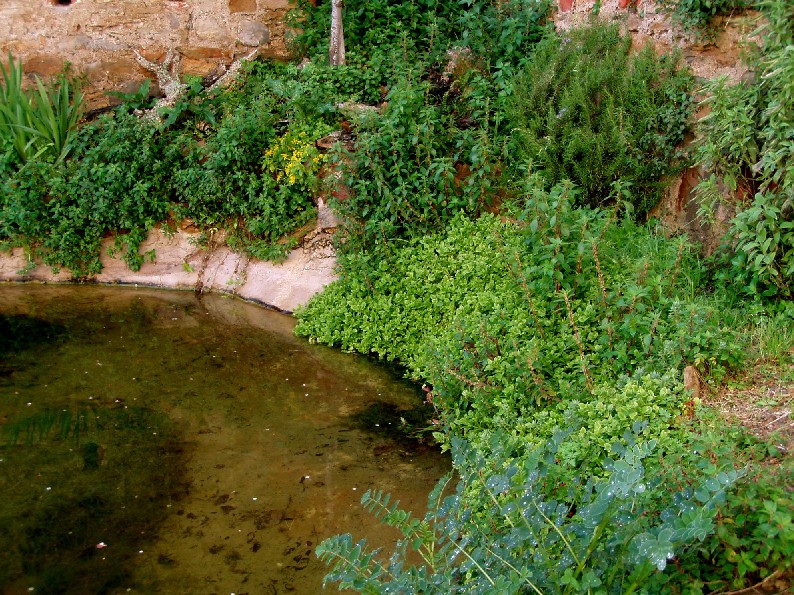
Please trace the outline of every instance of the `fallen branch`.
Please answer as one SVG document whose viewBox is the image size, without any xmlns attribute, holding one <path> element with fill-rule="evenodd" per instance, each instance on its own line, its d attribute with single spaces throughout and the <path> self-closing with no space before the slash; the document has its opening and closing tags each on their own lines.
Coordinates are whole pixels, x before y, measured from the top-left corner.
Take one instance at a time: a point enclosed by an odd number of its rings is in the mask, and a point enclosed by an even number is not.
<svg viewBox="0 0 794 595">
<path fill-rule="evenodd" d="M 226 70 L 212 85 L 208 87 L 210 91 L 228 86 L 235 79 L 237 74 L 241 68 L 244 61 L 249 61 L 255 58 L 259 51 L 258 47 L 243 57 L 239 58 L 232 63 Z"/>
<path fill-rule="evenodd" d="M 712 595 L 748 595 L 752 593 L 760 593 L 759 589 L 763 588 L 768 583 L 781 577 L 783 573 L 782 569 L 776 571 L 758 583 L 749 587 L 740 590 L 732 591 L 723 591 Z"/>
<path fill-rule="evenodd" d="M 139 66 L 156 75 L 158 85 L 165 95 L 157 101 L 153 107 L 147 110 L 138 110 L 134 113 L 140 117 L 157 122 L 161 121 L 160 109 L 174 107 L 176 103 L 184 94 L 188 86 L 180 81 L 181 54 L 174 48 L 169 48 L 162 63 L 153 62 L 145 58 L 138 50 L 133 48 L 132 51 Z M 254 58 L 260 49 L 256 48 L 245 56 L 235 60 L 215 82 L 206 89 L 210 91 L 227 86 L 234 79 L 241 68 L 243 62 Z"/>
<path fill-rule="evenodd" d="M 180 96 L 184 93 L 187 86 L 179 81 L 179 71 L 181 64 L 181 56 L 175 49 L 171 48 L 167 52 L 166 56 L 163 62 L 159 64 L 148 60 L 136 49 L 132 50 L 136 60 L 141 67 L 156 75 L 158 84 L 165 95 L 163 98 L 159 99 L 153 108 L 146 111 L 151 112 L 162 107 L 173 107 Z"/>
</svg>

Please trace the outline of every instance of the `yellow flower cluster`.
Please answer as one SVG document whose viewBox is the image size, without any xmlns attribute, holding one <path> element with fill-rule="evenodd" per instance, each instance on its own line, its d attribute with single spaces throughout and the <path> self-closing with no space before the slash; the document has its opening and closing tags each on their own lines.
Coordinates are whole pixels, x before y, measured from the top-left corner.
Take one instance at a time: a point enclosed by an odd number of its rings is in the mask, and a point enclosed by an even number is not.
<svg viewBox="0 0 794 595">
<path fill-rule="evenodd" d="M 302 175 L 318 169 L 323 157 L 317 150 L 312 139 L 304 131 L 294 135 L 288 134 L 278 140 L 265 154 L 264 167 L 271 173 L 275 174 L 277 182 L 281 182 L 285 177 L 288 185 L 295 185 Z"/>
</svg>

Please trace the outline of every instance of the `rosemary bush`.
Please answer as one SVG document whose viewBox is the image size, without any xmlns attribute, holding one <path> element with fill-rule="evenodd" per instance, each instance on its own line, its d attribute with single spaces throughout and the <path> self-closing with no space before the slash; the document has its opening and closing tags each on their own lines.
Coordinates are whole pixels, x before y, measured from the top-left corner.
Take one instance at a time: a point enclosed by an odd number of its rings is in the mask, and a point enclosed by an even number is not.
<svg viewBox="0 0 794 595">
<path fill-rule="evenodd" d="M 616 25 L 595 24 L 569 33 L 567 37 L 549 36 L 543 41 L 516 81 L 509 114 L 514 127 L 520 155 L 542 173 L 550 185 L 567 178 L 582 188 L 581 204 L 599 207 L 612 200 L 612 185 L 620 179 L 638 215 L 642 215 L 657 203 L 669 178 L 682 169 L 686 159 L 680 147 L 687 129 L 692 105 L 690 90 L 694 79 L 681 65 L 677 54 L 657 57 L 649 45 L 633 56 L 629 52 L 631 37 L 621 35 Z"/>
</svg>

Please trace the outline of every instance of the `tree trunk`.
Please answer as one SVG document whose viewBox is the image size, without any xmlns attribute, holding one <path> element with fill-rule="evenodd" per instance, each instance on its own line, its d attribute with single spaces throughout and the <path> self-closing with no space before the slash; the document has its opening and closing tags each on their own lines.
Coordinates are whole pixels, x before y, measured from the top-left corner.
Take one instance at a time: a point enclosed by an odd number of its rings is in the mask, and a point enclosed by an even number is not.
<svg viewBox="0 0 794 595">
<path fill-rule="evenodd" d="M 345 64 L 345 49 L 342 16 L 343 0 L 332 0 L 331 32 L 329 54 L 329 61 L 332 66 L 342 65 Z"/>
</svg>

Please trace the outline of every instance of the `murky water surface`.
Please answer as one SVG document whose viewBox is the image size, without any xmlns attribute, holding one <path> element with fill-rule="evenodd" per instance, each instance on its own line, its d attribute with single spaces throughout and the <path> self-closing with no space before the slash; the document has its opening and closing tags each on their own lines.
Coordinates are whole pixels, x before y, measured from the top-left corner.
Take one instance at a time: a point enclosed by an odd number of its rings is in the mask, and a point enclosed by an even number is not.
<svg viewBox="0 0 794 595">
<path fill-rule="evenodd" d="M 422 515 L 428 492 L 450 465 L 435 449 L 394 439 L 388 431 L 421 402 L 420 391 L 367 360 L 303 342 L 292 336 L 293 319 L 257 306 L 215 296 L 133 289 L 85 287 L 0 286 L 0 593 L 114 593 L 224 594 L 319 593 L 326 568 L 313 555 L 319 540 L 344 531 L 387 548 L 398 535 L 378 525 L 359 505 L 360 496 L 370 487 L 390 491 L 406 507 Z"/>
</svg>

